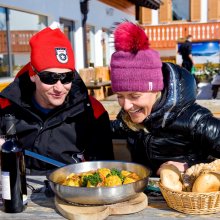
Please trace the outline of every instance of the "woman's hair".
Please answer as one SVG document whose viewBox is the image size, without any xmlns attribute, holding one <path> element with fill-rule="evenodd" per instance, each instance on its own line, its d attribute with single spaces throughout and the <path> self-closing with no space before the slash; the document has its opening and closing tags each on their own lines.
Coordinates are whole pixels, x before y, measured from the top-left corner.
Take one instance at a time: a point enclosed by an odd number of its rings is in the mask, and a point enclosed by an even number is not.
<svg viewBox="0 0 220 220">
<path fill-rule="evenodd" d="M 145 130 L 143 131 L 148 132 L 144 125 L 141 123 L 136 123 L 132 122 L 132 121 L 129 115 L 126 111 L 123 111 L 122 116 L 122 118 L 125 123 L 131 130 L 136 131 Z M 156 102 L 155 102 L 156 104 L 157 100 L 159 100 L 161 96 L 161 92 L 158 92 L 156 98 Z"/>
</svg>

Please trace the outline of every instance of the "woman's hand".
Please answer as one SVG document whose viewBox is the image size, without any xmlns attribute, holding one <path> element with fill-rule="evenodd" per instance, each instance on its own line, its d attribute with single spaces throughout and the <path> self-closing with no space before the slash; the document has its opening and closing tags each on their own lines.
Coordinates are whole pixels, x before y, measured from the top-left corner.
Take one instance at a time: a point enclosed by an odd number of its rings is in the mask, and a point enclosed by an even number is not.
<svg viewBox="0 0 220 220">
<path fill-rule="evenodd" d="M 3 143 L 4 145 L 5 139 L 0 137 L 0 150 L 1 150 Z"/>
<path fill-rule="evenodd" d="M 186 171 L 187 168 L 188 170 L 188 164 L 185 162 L 180 162 L 172 161 L 168 161 L 164 163 L 163 163 L 157 171 L 156 175 L 157 174 L 159 177 L 160 175 L 160 171 L 163 166 L 163 165 L 168 164 L 172 164 L 178 168 L 178 169 L 181 173 Z"/>
</svg>

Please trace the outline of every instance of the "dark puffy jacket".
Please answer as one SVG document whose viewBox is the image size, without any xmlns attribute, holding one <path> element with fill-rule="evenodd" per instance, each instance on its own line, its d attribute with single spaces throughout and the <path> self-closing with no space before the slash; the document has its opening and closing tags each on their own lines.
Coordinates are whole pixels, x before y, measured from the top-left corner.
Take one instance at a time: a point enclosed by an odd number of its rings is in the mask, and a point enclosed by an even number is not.
<svg viewBox="0 0 220 220">
<path fill-rule="evenodd" d="M 201 162 L 206 162 L 209 155 L 219 158 L 220 156 L 220 120 L 214 117 L 210 111 L 196 103 L 196 84 L 193 76 L 189 74 L 185 69 L 170 63 L 164 63 L 162 68 L 164 79 L 165 88 L 162 92 L 161 98 L 153 107 L 152 113 L 145 119 L 144 124 L 149 133 L 143 132 L 134 132 L 129 129 L 122 120 L 121 116 L 123 112 L 122 110 L 118 116 L 118 120 L 112 122 L 112 129 L 116 137 L 128 135 L 127 136 L 133 161 L 144 164 L 152 169 L 154 174 L 161 164 L 170 160 L 182 162 L 186 162 L 190 165 Z"/>
<path fill-rule="evenodd" d="M 18 75 L 12 83 L 1 92 L 0 96 L 1 128 L 4 135 L 4 120 L 1 118 L 8 113 L 13 113 L 16 117 L 16 127 L 18 138 L 23 144 L 25 148 L 35 152 L 67 164 L 78 162 L 83 154 L 86 160 L 109 160 L 113 159 L 113 151 L 109 118 L 108 114 L 100 102 L 89 96 L 86 87 L 78 74 L 72 83 L 72 87 L 65 103 L 57 109 L 53 110 L 47 118 L 43 119 L 39 115 L 31 103 L 32 96 L 35 89 L 35 84 L 31 82 L 26 65 L 18 74 Z M 38 170 L 49 170 L 55 168 L 51 165 L 26 157 L 26 166 L 31 169 Z"/>
<path fill-rule="evenodd" d="M 185 61 L 191 61 L 190 57 L 189 59 L 189 54 L 192 54 L 192 43 L 190 41 L 186 41 L 182 44 L 181 45 L 178 52 L 182 55 L 182 59 Z"/>
</svg>

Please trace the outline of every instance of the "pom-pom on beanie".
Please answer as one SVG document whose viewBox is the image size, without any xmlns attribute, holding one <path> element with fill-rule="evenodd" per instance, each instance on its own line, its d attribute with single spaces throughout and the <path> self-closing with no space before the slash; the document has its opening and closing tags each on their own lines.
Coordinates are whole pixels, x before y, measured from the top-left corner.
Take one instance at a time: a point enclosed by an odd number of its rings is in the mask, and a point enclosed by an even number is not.
<svg viewBox="0 0 220 220">
<path fill-rule="evenodd" d="M 151 91 L 161 91 L 164 85 L 163 82 L 162 67 L 162 63 L 158 52 L 154 50 L 149 48 L 149 43 L 148 38 L 143 29 L 139 26 L 129 21 L 125 21 L 117 26 L 114 32 L 114 41 L 115 51 L 112 56 L 110 66 L 111 72 L 111 76 L 112 88 L 113 92 L 132 91 L 146 92 Z"/>
<path fill-rule="evenodd" d="M 70 42 L 63 32 L 53 23 L 51 26 L 44 29 L 34 35 L 30 40 L 31 52 L 31 56 L 30 60 L 31 66 L 32 66 L 39 72 L 49 68 L 64 68 L 73 70 L 75 69 L 74 56 L 72 46 Z M 34 73 L 33 70 L 32 73 Z"/>
</svg>

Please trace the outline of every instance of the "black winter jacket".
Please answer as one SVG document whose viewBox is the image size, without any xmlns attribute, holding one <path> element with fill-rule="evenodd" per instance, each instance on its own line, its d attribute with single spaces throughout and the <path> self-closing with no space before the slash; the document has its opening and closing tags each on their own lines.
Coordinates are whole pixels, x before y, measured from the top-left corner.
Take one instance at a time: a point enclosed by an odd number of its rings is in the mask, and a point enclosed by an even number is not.
<svg viewBox="0 0 220 220">
<path fill-rule="evenodd" d="M 160 100 L 153 106 L 152 113 L 145 119 L 144 124 L 149 133 L 143 132 L 134 132 L 129 129 L 123 121 L 122 118 L 123 111 L 120 112 L 117 120 L 112 122 L 112 130 L 115 136 L 120 137 L 127 136 L 133 161 L 144 164 L 152 169 L 154 175 L 161 164 L 169 160 L 182 162 L 186 162 L 190 165 L 202 162 L 206 162 L 209 155 L 220 158 L 220 120 L 214 117 L 209 110 L 201 106 L 196 103 L 196 86 L 194 77 L 183 68 L 171 63 L 163 63 L 162 69 L 164 80 L 164 88 Z"/>
<path fill-rule="evenodd" d="M 192 54 L 192 43 L 190 41 L 186 40 L 180 47 L 178 51 L 182 56 L 183 61 L 187 61 L 191 62 L 191 59 L 189 57 L 190 54 Z"/>
<path fill-rule="evenodd" d="M 25 148 L 35 152 L 67 164 L 78 162 L 80 161 L 81 154 L 83 154 L 86 160 L 109 160 L 113 159 L 113 151 L 109 117 L 101 103 L 89 96 L 86 87 L 78 74 L 72 83 L 72 87 L 65 103 L 61 106 L 54 110 L 44 119 L 40 115 L 33 106 L 31 101 L 33 93 L 35 89 L 35 84 L 31 82 L 28 72 L 23 70 L 24 73 L 20 72 L 13 82 L 0 93 L 0 105 L 1 107 L 0 112 L 2 133 L 4 134 L 4 121 L 2 117 L 8 113 L 13 113 L 16 117 L 16 125 L 17 135 L 19 139 L 23 144 Z M 54 168 L 53 166 L 37 160 L 26 157 L 26 164 L 27 168 L 37 170 L 49 170 Z"/>
</svg>

